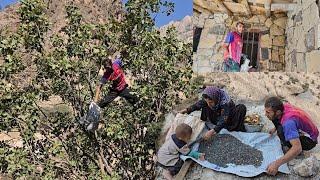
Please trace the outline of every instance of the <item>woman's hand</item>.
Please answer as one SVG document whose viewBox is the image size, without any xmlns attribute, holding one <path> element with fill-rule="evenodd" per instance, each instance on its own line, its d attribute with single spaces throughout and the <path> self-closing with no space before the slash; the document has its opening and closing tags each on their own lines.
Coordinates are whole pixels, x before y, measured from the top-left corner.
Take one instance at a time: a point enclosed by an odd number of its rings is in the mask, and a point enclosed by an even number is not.
<svg viewBox="0 0 320 180">
<path fill-rule="evenodd" d="M 187 109 L 185 109 L 180 111 L 179 112 L 179 113 L 184 114 L 185 114 L 187 113 Z"/>
</svg>

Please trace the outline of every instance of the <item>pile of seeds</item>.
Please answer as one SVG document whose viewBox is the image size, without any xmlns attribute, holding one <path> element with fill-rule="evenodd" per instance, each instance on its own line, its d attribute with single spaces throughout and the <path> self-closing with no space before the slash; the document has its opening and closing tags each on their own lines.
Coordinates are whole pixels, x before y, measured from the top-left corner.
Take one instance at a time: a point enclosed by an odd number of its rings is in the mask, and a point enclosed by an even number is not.
<svg viewBox="0 0 320 180">
<path fill-rule="evenodd" d="M 208 161 L 221 167 L 227 167 L 227 164 L 244 165 L 253 165 L 257 167 L 261 165 L 263 159 L 262 152 L 248 145 L 243 143 L 232 135 L 224 134 L 217 134 L 212 138 L 208 141 L 203 141 L 200 145 L 198 152 L 205 153 L 205 159 Z"/>
</svg>

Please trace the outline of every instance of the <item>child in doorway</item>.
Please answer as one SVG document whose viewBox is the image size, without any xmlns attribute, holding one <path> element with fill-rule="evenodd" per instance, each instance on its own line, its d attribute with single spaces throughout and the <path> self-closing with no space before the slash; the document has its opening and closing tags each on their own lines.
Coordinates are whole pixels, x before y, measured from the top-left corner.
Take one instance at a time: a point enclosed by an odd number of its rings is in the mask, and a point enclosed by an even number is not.
<svg viewBox="0 0 320 180">
<path fill-rule="evenodd" d="M 159 150 L 157 155 L 158 159 L 158 163 L 164 170 L 163 175 L 166 179 L 171 180 L 180 170 L 184 162 L 179 156 L 181 155 L 179 154 L 187 155 L 193 157 L 197 159 L 204 160 L 204 154 L 196 151 L 191 151 L 187 143 L 190 141 L 192 133 L 192 128 L 188 125 L 183 123 L 179 125 L 178 125 L 175 131 L 175 134 L 171 135 L 171 137 L 163 144 Z"/>
</svg>

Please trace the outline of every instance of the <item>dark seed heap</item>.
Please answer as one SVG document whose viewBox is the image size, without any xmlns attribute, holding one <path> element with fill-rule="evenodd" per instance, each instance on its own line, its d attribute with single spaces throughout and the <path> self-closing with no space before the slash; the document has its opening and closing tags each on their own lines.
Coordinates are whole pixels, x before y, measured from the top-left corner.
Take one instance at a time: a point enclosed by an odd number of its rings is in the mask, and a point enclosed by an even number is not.
<svg viewBox="0 0 320 180">
<path fill-rule="evenodd" d="M 263 159 L 262 152 L 248 145 L 243 143 L 232 135 L 222 134 L 218 134 L 208 141 L 203 141 L 200 145 L 198 152 L 205 153 L 205 159 L 208 161 L 221 167 L 227 167 L 227 164 L 244 165 L 253 165 L 257 167 L 261 165 Z"/>
</svg>

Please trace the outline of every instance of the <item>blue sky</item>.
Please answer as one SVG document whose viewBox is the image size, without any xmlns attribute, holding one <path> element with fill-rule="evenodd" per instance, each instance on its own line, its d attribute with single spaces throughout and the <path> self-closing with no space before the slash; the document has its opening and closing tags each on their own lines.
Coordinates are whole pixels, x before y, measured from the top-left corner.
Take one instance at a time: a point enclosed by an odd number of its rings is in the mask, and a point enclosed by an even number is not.
<svg viewBox="0 0 320 180">
<path fill-rule="evenodd" d="M 159 13 L 156 17 L 156 26 L 160 27 L 161 26 L 168 24 L 170 21 L 175 20 L 180 20 L 187 15 L 192 15 L 193 7 L 193 1 L 191 0 L 167 0 L 167 1 L 175 3 L 174 11 L 170 16 L 166 16 L 166 14 Z M 7 5 L 18 1 L 16 0 L 0 0 L 0 5 L 3 8 Z M 127 0 L 123 0 L 125 1 Z"/>
<path fill-rule="evenodd" d="M 167 1 L 175 3 L 174 11 L 170 16 L 166 16 L 166 14 L 158 14 L 156 18 L 156 26 L 160 27 L 161 26 L 168 24 L 170 21 L 175 20 L 180 20 L 187 15 L 190 15 L 191 17 L 193 10 L 193 0 L 169 0 Z"/>
<path fill-rule="evenodd" d="M 7 5 L 11 4 L 15 2 L 17 2 L 17 0 L 0 0 L 0 6 L 3 8 Z"/>
<path fill-rule="evenodd" d="M 159 27 L 160 27 L 167 24 L 171 21 L 175 21 L 183 19 L 186 15 L 190 15 L 191 16 L 193 12 L 193 0 L 167 0 L 168 2 L 172 2 L 175 4 L 174 7 L 174 11 L 170 16 L 166 16 L 166 14 L 164 13 L 154 14 L 151 16 L 156 17 L 155 22 L 156 20 L 156 26 Z M 123 3 L 125 3 L 129 0 L 122 0 Z"/>
</svg>

